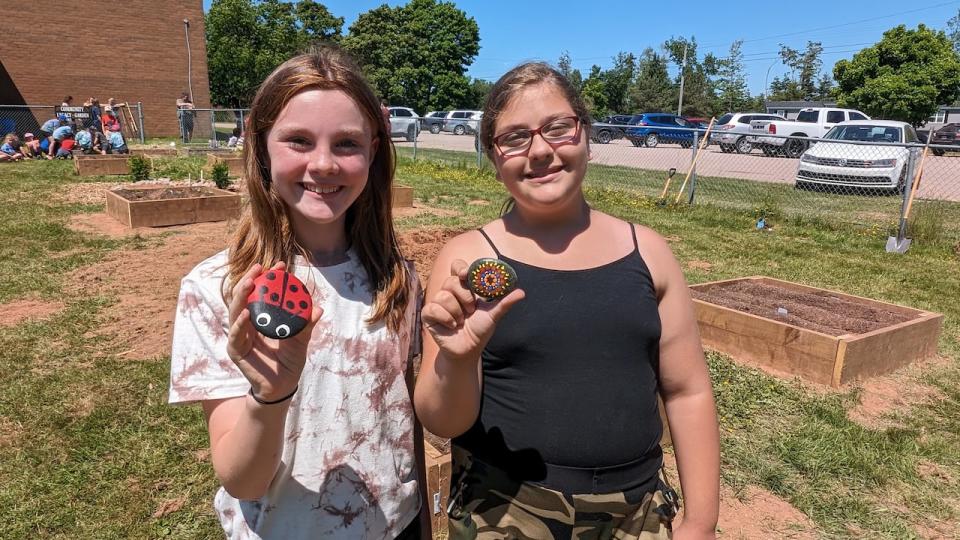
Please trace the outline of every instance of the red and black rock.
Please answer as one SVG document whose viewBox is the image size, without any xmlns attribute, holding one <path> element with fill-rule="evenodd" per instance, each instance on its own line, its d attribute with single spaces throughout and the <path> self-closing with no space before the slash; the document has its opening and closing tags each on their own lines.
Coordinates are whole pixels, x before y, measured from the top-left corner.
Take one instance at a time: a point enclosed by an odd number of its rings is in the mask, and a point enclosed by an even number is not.
<svg viewBox="0 0 960 540">
<path fill-rule="evenodd" d="M 268 270 L 254 280 L 254 290 L 247 298 L 247 305 L 254 328 L 263 335 L 276 339 L 286 339 L 294 336 L 305 328 L 309 321 L 312 311 L 312 298 L 302 282 L 292 274 L 281 270 Z"/>
</svg>

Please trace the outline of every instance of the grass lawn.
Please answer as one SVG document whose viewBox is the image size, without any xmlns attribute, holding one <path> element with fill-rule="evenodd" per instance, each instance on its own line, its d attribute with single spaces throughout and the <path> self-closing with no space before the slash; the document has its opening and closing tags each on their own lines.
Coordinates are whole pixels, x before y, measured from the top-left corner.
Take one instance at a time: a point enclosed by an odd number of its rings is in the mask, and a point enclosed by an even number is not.
<svg viewBox="0 0 960 540">
<path fill-rule="evenodd" d="M 890 199 L 839 200 L 826 194 L 784 194 L 782 186 L 744 185 L 733 180 L 711 179 L 717 187 L 699 206 L 656 205 L 664 173 L 594 166 L 587 181 L 587 198 L 599 209 L 652 227 L 668 238 L 691 283 L 758 274 L 946 313 L 939 353 L 948 359 L 919 370 L 909 383 L 932 388 L 929 401 L 893 411 L 885 428 L 869 428 L 851 420 L 847 412 L 859 402 L 859 387 L 834 391 L 774 378 L 713 353 L 708 356 L 721 418 L 724 483 L 737 492 L 752 484 L 776 494 L 810 517 L 822 536 L 902 539 L 920 536 L 932 522 L 960 523 L 960 274 L 960 256 L 954 252 L 955 207 L 944 206 L 928 242 L 917 242 L 905 256 L 883 253 L 890 214 L 861 205 L 889 205 Z M 209 461 L 197 457 L 208 446 L 200 408 L 166 406 L 169 358 L 121 359 L 112 346 L 90 336 L 106 309 L 118 300 L 109 296 L 83 296 L 71 287 L 65 274 L 95 263 L 119 249 L 151 249 L 158 237 L 113 239 L 73 231 L 65 225 L 73 214 L 101 212 L 101 204 L 69 204 L 59 196 L 70 184 L 92 180 L 73 176 L 69 162 L 6 163 L 0 169 L 0 205 L 6 210 L 0 231 L 0 304 L 29 299 L 63 304 L 49 320 L 0 326 L 0 478 L 1 538 L 215 538 L 222 534 L 210 508 L 216 484 Z M 423 213 L 398 220 L 400 228 L 473 228 L 495 217 L 506 194 L 488 169 L 476 169 L 471 154 L 420 150 L 418 163 L 403 159 L 397 168 L 400 182 L 414 187 L 418 204 L 449 211 L 437 214 Z M 169 177 L 195 177 L 200 159 L 163 162 Z M 876 224 L 864 218 L 830 218 L 847 210 L 882 213 Z M 775 225 L 772 231 L 757 231 L 754 224 L 759 211 Z M 101 178 L 109 186 L 117 178 Z"/>
</svg>

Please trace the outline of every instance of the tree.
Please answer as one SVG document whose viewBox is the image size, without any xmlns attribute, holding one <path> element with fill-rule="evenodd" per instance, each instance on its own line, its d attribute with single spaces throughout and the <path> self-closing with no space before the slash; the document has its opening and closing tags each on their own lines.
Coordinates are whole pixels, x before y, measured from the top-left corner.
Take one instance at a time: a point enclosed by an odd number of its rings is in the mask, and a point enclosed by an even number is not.
<svg viewBox="0 0 960 540">
<path fill-rule="evenodd" d="M 613 66 L 608 70 L 603 72 L 605 101 L 608 109 L 614 113 L 627 112 L 627 97 L 630 84 L 634 77 L 636 70 L 636 60 L 633 54 L 621 52 L 613 60 Z"/>
<path fill-rule="evenodd" d="M 213 0 L 205 19 L 207 59 L 212 102 L 233 107 L 247 107 L 258 86 L 279 64 L 307 47 L 310 43 L 335 41 L 339 39 L 344 19 L 332 15 L 325 6 L 312 0 L 303 0 L 288 3 L 277 0 Z"/>
<path fill-rule="evenodd" d="M 571 84 L 578 92 L 582 91 L 583 79 L 581 72 L 579 70 L 572 67 L 572 62 L 568 51 L 564 51 L 560 57 L 557 66 L 558 70 L 569 80 Z"/>
<path fill-rule="evenodd" d="M 830 91 L 832 84 L 828 76 L 821 76 L 822 62 L 821 58 L 823 49 L 821 42 L 808 42 L 806 49 L 802 51 L 780 44 L 779 54 L 783 64 L 790 68 L 790 73 L 782 77 L 775 77 L 770 86 L 772 100 L 792 101 L 803 100 L 823 100 L 829 98 Z"/>
<path fill-rule="evenodd" d="M 750 97 L 747 86 L 745 69 L 743 63 L 743 55 L 741 51 L 742 39 L 732 43 L 727 57 L 717 60 L 717 79 L 716 84 L 718 101 L 721 108 L 727 111 L 734 111 L 743 110 Z"/>
<path fill-rule="evenodd" d="M 858 108 L 874 117 L 900 120 L 919 126 L 943 104 L 953 103 L 960 94 L 960 59 L 951 42 L 944 32 L 932 30 L 921 24 L 914 30 L 908 30 L 904 24 L 887 31 L 878 43 L 855 54 L 852 60 L 841 60 L 834 66 L 834 77 L 839 85 L 836 93 L 839 106 Z"/>
<path fill-rule="evenodd" d="M 679 92 L 680 75 L 683 74 L 683 108 L 680 114 L 686 116 L 709 116 L 716 113 L 717 105 L 713 82 L 710 78 L 717 74 L 717 58 L 711 54 L 706 55 L 703 62 L 698 61 L 697 50 L 697 43 L 695 38 L 688 39 L 682 37 L 671 38 L 664 42 L 663 47 L 669 57 L 682 73 L 676 77 L 676 83 Z M 686 67 L 683 66 L 684 51 L 686 47 Z M 665 110 L 676 110 L 672 107 Z"/>
<path fill-rule="evenodd" d="M 593 116 L 598 117 L 606 116 L 610 114 L 605 87 L 605 80 L 601 68 L 597 65 L 593 65 L 589 76 L 584 80 L 582 90 L 582 95 L 586 105 Z"/>
<path fill-rule="evenodd" d="M 476 21 L 457 8 L 453 3 L 433 0 L 411 0 L 407 5 L 392 7 L 385 4 L 360 15 L 350 27 L 348 35 L 343 39 L 344 47 L 353 53 L 363 67 L 368 79 L 382 97 L 393 103 L 413 107 L 416 111 L 443 110 L 471 102 L 470 81 L 465 72 L 479 51 L 479 29 Z"/>
<path fill-rule="evenodd" d="M 461 106 L 464 108 L 473 109 L 482 109 L 484 105 L 486 98 L 494 84 L 489 81 L 481 79 L 472 79 L 469 90 L 469 101 Z"/>
<path fill-rule="evenodd" d="M 668 72 L 667 59 L 648 47 L 643 51 L 638 62 L 637 75 L 629 91 L 629 102 L 628 109 L 634 112 L 657 111 L 670 111 L 676 102 L 676 89 L 670 79 Z"/>
<path fill-rule="evenodd" d="M 955 51 L 960 53 L 960 9 L 958 13 L 947 22 L 946 34 L 952 43 Z"/>
</svg>

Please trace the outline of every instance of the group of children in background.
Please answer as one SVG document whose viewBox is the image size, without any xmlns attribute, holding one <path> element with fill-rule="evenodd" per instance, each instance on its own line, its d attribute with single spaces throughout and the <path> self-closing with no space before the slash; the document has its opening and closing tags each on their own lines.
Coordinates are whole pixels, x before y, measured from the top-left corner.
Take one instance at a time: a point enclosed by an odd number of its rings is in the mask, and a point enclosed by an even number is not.
<svg viewBox="0 0 960 540">
<path fill-rule="evenodd" d="M 75 127 L 70 125 L 68 115 L 61 114 L 43 123 L 37 136 L 29 132 L 25 133 L 22 140 L 14 133 L 6 134 L 0 147 L 0 161 L 18 161 L 24 159 L 67 159 L 72 157 L 74 152 L 78 151 L 84 154 L 124 154 L 129 153 L 119 122 L 111 112 L 107 112 L 103 115 L 102 122 L 93 122 L 85 129 L 74 131 Z"/>
</svg>

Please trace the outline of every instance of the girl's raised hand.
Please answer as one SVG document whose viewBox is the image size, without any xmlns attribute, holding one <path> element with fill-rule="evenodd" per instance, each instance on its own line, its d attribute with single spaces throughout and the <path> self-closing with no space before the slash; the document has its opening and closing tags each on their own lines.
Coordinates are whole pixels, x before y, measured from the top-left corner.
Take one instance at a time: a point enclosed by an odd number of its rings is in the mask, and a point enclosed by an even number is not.
<svg viewBox="0 0 960 540">
<path fill-rule="evenodd" d="M 254 330 L 246 300 L 254 288 L 253 280 L 262 272 L 261 264 L 254 264 L 233 288 L 229 310 L 230 328 L 227 347 L 227 353 L 250 383 L 255 396 L 264 401 L 276 400 L 295 392 L 305 363 L 307 349 L 313 329 L 323 313 L 322 308 L 314 304 L 310 321 L 304 329 L 292 338 L 281 340 L 271 339 Z M 273 266 L 272 270 L 285 270 L 285 264 L 281 262 Z"/>
<path fill-rule="evenodd" d="M 433 297 L 427 300 L 421 314 L 423 323 L 428 330 L 443 354 L 449 359 L 476 359 L 493 334 L 496 325 L 512 306 L 524 298 L 524 293 L 520 288 L 513 291 L 498 301 L 486 302 L 475 295 L 466 287 L 468 264 L 459 258 L 451 263 L 450 275 L 446 277 L 441 287 Z"/>
</svg>

